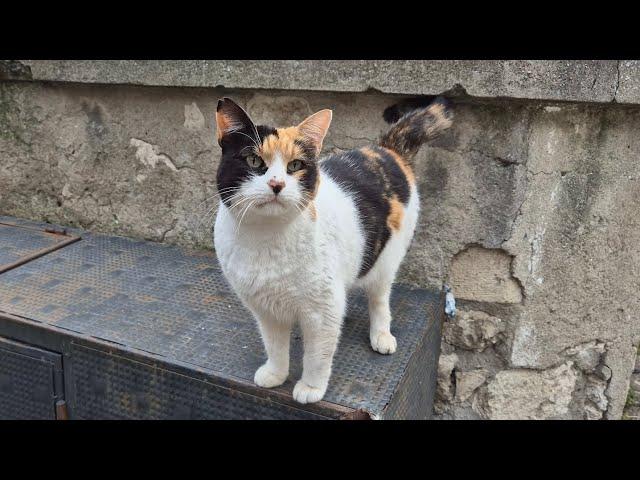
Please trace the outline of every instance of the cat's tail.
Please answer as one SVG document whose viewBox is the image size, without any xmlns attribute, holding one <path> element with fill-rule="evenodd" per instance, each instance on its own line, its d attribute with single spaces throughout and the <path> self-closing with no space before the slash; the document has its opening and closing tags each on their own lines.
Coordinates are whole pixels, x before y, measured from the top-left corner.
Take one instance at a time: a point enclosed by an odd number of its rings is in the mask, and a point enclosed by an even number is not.
<svg viewBox="0 0 640 480">
<path fill-rule="evenodd" d="M 451 103 L 441 95 L 434 99 L 430 97 L 425 97 L 403 101 L 386 109 L 383 116 L 386 121 L 392 124 L 391 128 L 380 138 L 379 145 L 391 149 L 403 156 L 406 160 L 410 160 L 417 152 L 422 144 L 435 138 L 452 125 L 453 115 Z"/>
</svg>

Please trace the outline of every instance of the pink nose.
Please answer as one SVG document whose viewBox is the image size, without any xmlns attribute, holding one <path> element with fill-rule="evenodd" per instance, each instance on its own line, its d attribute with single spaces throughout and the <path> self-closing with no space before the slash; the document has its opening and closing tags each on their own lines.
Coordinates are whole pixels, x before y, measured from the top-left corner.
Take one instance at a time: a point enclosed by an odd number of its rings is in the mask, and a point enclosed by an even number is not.
<svg viewBox="0 0 640 480">
<path fill-rule="evenodd" d="M 268 181 L 268 185 L 272 188 L 273 192 L 277 195 L 285 186 L 285 184 L 284 180 L 278 180 L 275 178 L 273 178 Z"/>
</svg>

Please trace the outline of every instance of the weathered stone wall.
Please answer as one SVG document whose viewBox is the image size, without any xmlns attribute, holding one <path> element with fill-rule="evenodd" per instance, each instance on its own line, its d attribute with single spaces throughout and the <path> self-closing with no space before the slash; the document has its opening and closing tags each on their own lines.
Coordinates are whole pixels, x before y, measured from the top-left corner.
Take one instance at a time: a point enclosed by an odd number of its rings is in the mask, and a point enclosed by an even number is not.
<svg viewBox="0 0 640 480">
<path fill-rule="evenodd" d="M 450 132 L 422 150 L 416 160 L 423 208 L 416 236 L 400 274 L 403 281 L 435 289 L 448 281 L 458 300 L 459 314 L 445 325 L 436 411 L 443 418 L 621 418 L 640 337 L 640 261 L 640 161 L 640 106 L 603 103 L 632 88 L 620 83 L 620 62 L 604 62 L 590 66 L 556 67 L 551 78 L 532 62 L 540 85 L 531 91 L 526 80 L 518 83 L 517 68 L 490 61 L 478 75 L 482 80 L 474 89 L 488 98 L 456 97 L 456 120 Z M 157 87 L 131 77 L 127 82 L 139 85 L 117 85 L 117 75 L 108 77 L 78 66 L 31 61 L 0 82 L 0 213 L 43 220 L 154 240 L 211 247 L 210 230 L 216 206 L 215 172 L 220 151 L 215 141 L 215 100 L 224 95 L 238 100 L 259 123 L 293 124 L 320 108 L 333 108 L 334 120 L 324 148 L 328 150 L 358 146 L 374 140 L 385 126 L 380 113 L 400 97 L 371 90 L 361 93 L 293 90 L 294 86 L 320 80 L 308 75 L 277 90 L 237 89 L 189 87 Z M 590 100 L 580 71 L 594 87 L 591 103 L 551 102 L 542 79 L 563 81 L 562 72 L 577 85 L 567 100 Z M 487 87 L 488 70 L 510 72 L 508 87 L 520 100 L 489 98 L 500 93 Z M 415 93 L 436 93 L 435 87 L 454 86 L 455 72 L 447 71 L 432 81 Z M 385 81 L 385 91 L 411 93 L 409 79 L 399 89 L 373 69 L 372 78 Z M 176 72 L 174 83 L 190 84 Z M 459 73 L 468 84 L 475 76 Z M 202 74 L 202 78 L 216 74 L 215 68 Z M 346 81 L 343 90 L 356 89 Z M 171 72 L 166 64 L 155 68 Z"/>
</svg>

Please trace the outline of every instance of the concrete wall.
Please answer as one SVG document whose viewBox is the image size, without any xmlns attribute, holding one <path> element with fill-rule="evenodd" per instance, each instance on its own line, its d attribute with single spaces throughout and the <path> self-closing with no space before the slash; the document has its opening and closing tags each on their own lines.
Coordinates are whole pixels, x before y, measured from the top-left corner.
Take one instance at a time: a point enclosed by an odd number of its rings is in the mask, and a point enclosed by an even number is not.
<svg viewBox="0 0 640 480">
<path fill-rule="evenodd" d="M 446 281 L 451 284 L 460 306 L 459 315 L 445 326 L 436 411 L 443 418 L 621 418 L 640 337 L 640 220 L 640 161 L 640 98 L 633 73 L 637 62 L 135 62 L 0 62 L 0 150 L 0 213 L 61 223 L 100 231 L 194 246 L 211 247 L 210 230 L 217 203 L 214 179 L 220 151 L 215 141 L 214 111 L 217 98 L 224 95 L 237 99 L 259 123 L 293 124 L 320 108 L 333 108 L 335 118 L 325 145 L 326 151 L 357 146 L 374 141 L 384 126 L 380 113 L 404 94 L 435 94 L 449 89 L 456 102 L 456 120 L 451 131 L 418 154 L 417 163 L 423 210 L 415 238 L 400 275 L 402 281 L 437 289 Z"/>
</svg>

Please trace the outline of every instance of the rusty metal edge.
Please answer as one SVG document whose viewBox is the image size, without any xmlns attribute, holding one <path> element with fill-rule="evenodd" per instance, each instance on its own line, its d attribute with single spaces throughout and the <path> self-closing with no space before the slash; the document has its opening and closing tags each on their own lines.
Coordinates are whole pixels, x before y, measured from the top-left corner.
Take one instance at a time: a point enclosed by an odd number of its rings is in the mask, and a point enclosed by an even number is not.
<svg viewBox="0 0 640 480">
<path fill-rule="evenodd" d="M 38 225 L 35 221 L 30 225 L 25 225 L 18 223 L 13 223 L 5 221 L 0 221 L 0 226 L 5 226 L 25 229 L 48 234 L 67 236 L 71 236 L 67 227 L 60 226 L 61 230 L 56 229 L 57 225 L 46 223 Z"/>
<path fill-rule="evenodd" d="M 52 252 L 82 239 L 78 236 L 69 236 L 68 239 L 41 250 L 35 253 L 22 258 L 18 261 L 0 266 L 0 274 L 6 272 Z M 53 233 L 42 230 L 37 230 L 43 233 L 47 233 L 55 235 L 62 235 L 59 233 Z M 20 226 L 5 224 L 1 224 L 4 225 L 20 228 Z M 25 229 L 29 227 L 21 227 Z"/>
<path fill-rule="evenodd" d="M 365 409 L 359 408 L 343 415 L 338 419 L 342 420 L 372 420 L 376 418 L 373 414 Z"/>
<path fill-rule="evenodd" d="M 56 420 L 68 420 L 69 418 L 67 406 L 67 404 L 65 400 L 58 400 L 55 404 L 56 416 Z"/>
</svg>

